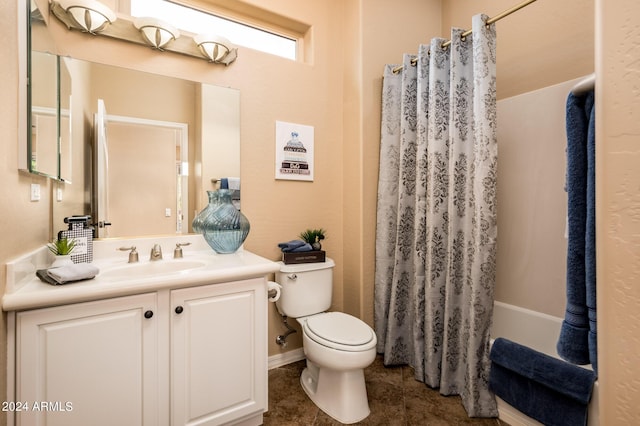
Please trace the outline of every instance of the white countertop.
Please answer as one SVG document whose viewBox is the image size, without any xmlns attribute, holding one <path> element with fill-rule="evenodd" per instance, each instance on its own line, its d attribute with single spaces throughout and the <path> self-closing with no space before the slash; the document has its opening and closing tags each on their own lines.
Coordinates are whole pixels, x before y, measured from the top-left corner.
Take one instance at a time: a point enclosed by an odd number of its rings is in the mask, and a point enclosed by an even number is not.
<svg viewBox="0 0 640 426">
<path fill-rule="evenodd" d="M 94 242 L 94 265 L 102 271 L 93 279 L 55 286 L 43 282 L 35 275 L 35 271 L 48 266 L 51 259 L 44 248 L 22 256 L 7 264 L 7 282 L 6 291 L 2 298 L 2 310 L 9 311 L 31 309 L 142 293 L 170 288 L 177 288 L 233 281 L 266 276 L 277 271 L 280 267 L 277 263 L 241 249 L 232 254 L 217 254 L 207 245 L 201 235 L 190 235 L 179 237 L 164 237 L 129 240 L 102 240 Z M 128 266 L 170 266 L 181 264 L 195 265 L 193 269 L 174 271 L 154 275 L 112 274 L 114 270 L 125 271 Z M 117 252 L 118 247 L 137 245 L 140 263 L 128 264 L 128 252 Z M 149 249 L 156 243 L 161 244 L 163 251 L 163 260 L 149 261 Z M 173 259 L 173 251 L 176 242 L 192 242 L 190 246 L 183 247 L 183 259 Z"/>
</svg>

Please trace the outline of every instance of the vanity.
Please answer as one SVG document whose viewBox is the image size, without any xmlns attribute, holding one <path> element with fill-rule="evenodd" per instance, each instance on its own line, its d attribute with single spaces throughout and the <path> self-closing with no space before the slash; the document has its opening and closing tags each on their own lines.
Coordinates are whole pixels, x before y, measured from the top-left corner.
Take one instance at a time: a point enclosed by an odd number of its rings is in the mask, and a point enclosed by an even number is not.
<svg viewBox="0 0 640 426">
<path fill-rule="evenodd" d="M 267 276 L 278 269 L 277 264 L 242 249 L 233 254 L 221 255 L 210 249 L 201 235 L 101 240 L 94 242 L 94 263 L 101 271 L 94 279 L 56 286 L 40 282 L 34 271 L 50 264 L 50 256 L 44 247 L 7 264 L 7 287 L 1 306 L 7 312 L 8 344 L 7 398 L 8 424 L 25 425 L 213 425 L 228 424 L 259 425 L 267 408 Z M 140 262 L 128 263 L 128 255 L 118 248 L 133 245 L 138 249 Z M 149 261 L 149 252 L 156 243 L 163 249 L 163 260 Z M 189 243 L 182 258 L 172 258 L 176 243 Z"/>
</svg>

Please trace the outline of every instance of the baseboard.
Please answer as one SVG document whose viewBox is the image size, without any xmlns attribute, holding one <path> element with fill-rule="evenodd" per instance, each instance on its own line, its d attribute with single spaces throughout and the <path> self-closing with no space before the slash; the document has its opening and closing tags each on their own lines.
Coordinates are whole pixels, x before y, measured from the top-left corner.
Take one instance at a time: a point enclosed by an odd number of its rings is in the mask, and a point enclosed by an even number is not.
<svg viewBox="0 0 640 426">
<path fill-rule="evenodd" d="M 291 351 L 284 352 L 280 354 L 273 355 L 268 358 L 268 370 L 279 367 L 295 362 L 305 359 L 303 348 L 299 348 Z"/>
</svg>

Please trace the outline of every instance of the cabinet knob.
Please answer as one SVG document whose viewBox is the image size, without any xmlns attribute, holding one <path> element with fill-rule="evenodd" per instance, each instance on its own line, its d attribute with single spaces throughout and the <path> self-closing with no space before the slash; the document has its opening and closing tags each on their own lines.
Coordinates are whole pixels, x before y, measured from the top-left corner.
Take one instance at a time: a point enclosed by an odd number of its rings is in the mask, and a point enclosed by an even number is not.
<svg viewBox="0 0 640 426">
<path fill-rule="evenodd" d="M 181 314 L 183 311 L 184 310 L 182 306 L 177 306 L 175 309 L 175 313 L 177 314 Z"/>
<path fill-rule="evenodd" d="M 144 317 L 148 319 L 152 318 L 153 316 L 153 311 L 149 310 L 148 310 L 144 313 Z"/>
</svg>

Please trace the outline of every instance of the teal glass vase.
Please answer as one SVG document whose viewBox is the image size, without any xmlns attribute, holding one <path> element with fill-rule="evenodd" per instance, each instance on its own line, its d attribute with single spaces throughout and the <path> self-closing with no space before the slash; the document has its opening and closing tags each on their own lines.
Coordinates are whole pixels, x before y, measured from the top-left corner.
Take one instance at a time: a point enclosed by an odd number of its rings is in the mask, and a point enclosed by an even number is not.
<svg viewBox="0 0 640 426">
<path fill-rule="evenodd" d="M 206 217 L 214 211 L 218 207 L 219 203 L 219 197 L 217 191 L 207 191 L 208 199 L 208 203 L 203 210 L 201 210 L 192 222 L 192 228 L 195 233 L 202 233 L 203 224 Z"/>
<path fill-rule="evenodd" d="M 250 224 L 246 216 L 233 205 L 231 197 L 231 190 L 225 189 L 215 190 L 217 201 L 214 199 L 214 205 L 202 219 L 201 225 L 199 223 L 200 230 L 208 244 L 218 253 L 222 254 L 233 253 L 237 251 L 243 243 L 248 235 L 250 230 Z"/>
</svg>

